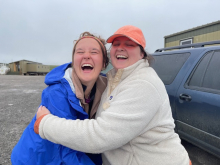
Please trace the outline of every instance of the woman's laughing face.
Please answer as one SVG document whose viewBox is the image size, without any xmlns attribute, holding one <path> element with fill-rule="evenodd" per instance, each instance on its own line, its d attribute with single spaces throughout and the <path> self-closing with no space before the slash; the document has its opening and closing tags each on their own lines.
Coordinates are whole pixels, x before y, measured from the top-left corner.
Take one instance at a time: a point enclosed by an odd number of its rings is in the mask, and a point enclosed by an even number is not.
<svg viewBox="0 0 220 165">
<path fill-rule="evenodd" d="M 119 69 L 125 68 L 131 65 L 132 65 L 144 57 L 144 54 L 142 53 L 140 48 L 139 45 L 128 38 L 126 37 L 118 37 L 113 41 L 112 46 L 110 52 L 111 61 L 114 68 Z"/>
<path fill-rule="evenodd" d="M 103 67 L 103 56 L 101 48 L 99 44 L 95 39 L 91 38 L 84 38 L 79 41 L 76 46 L 74 55 L 73 56 L 73 66 L 77 75 L 79 78 L 82 84 L 87 86 L 87 85 L 91 83 L 95 83 Z"/>
</svg>

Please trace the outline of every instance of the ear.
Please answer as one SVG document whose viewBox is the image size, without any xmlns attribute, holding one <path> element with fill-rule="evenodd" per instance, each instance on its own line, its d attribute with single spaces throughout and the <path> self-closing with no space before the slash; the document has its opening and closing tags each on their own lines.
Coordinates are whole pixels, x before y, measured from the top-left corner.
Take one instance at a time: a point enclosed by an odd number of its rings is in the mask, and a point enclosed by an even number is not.
<svg viewBox="0 0 220 165">
<path fill-rule="evenodd" d="M 144 55 L 144 53 L 142 51 L 140 55 L 141 58 L 139 59 L 143 59 Z"/>
</svg>

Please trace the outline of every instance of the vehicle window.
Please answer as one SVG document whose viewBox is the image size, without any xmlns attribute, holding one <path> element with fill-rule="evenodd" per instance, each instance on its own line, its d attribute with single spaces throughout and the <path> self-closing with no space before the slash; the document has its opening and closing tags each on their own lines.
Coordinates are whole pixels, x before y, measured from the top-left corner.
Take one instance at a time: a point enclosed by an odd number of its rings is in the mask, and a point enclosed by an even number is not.
<svg viewBox="0 0 220 165">
<path fill-rule="evenodd" d="M 190 53 L 183 53 L 179 54 L 169 54 L 163 55 L 153 56 L 155 60 L 154 61 L 151 65 L 154 68 L 158 75 L 161 79 L 165 85 L 168 85 L 172 83 L 176 76 L 179 71 L 183 65 L 190 55 Z"/>
<path fill-rule="evenodd" d="M 219 73 L 220 67 L 220 51 L 212 51 L 206 54 L 198 65 L 190 79 L 188 85 L 192 87 L 197 87 L 207 89 L 220 90 L 220 71 Z"/>
<path fill-rule="evenodd" d="M 220 51 L 216 51 L 212 56 L 212 57 L 209 64 L 205 74 L 204 76 L 204 80 L 202 86 L 202 87 L 214 89 L 220 90 Z"/>
<path fill-rule="evenodd" d="M 192 76 L 190 81 L 189 82 L 189 86 L 194 86 L 201 87 L 203 82 L 203 78 L 205 74 L 205 72 L 207 68 L 208 64 L 213 53 L 213 52 L 214 51 L 210 52 L 204 56 L 202 60 L 197 67 Z"/>
</svg>

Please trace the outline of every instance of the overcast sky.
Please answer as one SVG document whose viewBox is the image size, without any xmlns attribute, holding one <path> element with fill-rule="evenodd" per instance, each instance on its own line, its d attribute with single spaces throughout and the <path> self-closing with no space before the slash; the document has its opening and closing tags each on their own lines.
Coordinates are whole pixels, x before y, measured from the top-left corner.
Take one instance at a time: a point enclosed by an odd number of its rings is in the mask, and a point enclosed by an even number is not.
<svg viewBox="0 0 220 165">
<path fill-rule="evenodd" d="M 146 39 L 146 50 L 151 53 L 157 49 L 164 47 L 164 36 L 202 25 L 220 20 L 220 0 L 0 0 L 0 63 L 8 63 L 24 59 L 51 65 L 59 65 L 71 61 L 71 57 L 73 41 L 77 39 L 82 32 L 87 31 L 97 34 L 106 39 L 111 35 L 119 28 L 125 25 L 133 25 L 142 29 Z"/>
</svg>

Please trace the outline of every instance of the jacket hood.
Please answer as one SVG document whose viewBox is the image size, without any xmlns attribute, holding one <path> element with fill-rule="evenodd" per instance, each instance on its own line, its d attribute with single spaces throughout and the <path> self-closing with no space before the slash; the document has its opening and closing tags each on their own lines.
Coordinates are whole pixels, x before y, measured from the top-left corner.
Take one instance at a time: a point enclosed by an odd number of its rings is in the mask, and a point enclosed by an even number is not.
<svg viewBox="0 0 220 165">
<path fill-rule="evenodd" d="M 51 85 L 59 83 L 63 77 L 65 73 L 65 70 L 70 67 L 71 67 L 72 62 L 68 63 L 67 63 L 59 66 L 53 69 L 46 75 L 45 80 L 45 84 L 47 85 Z"/>
</svg>

